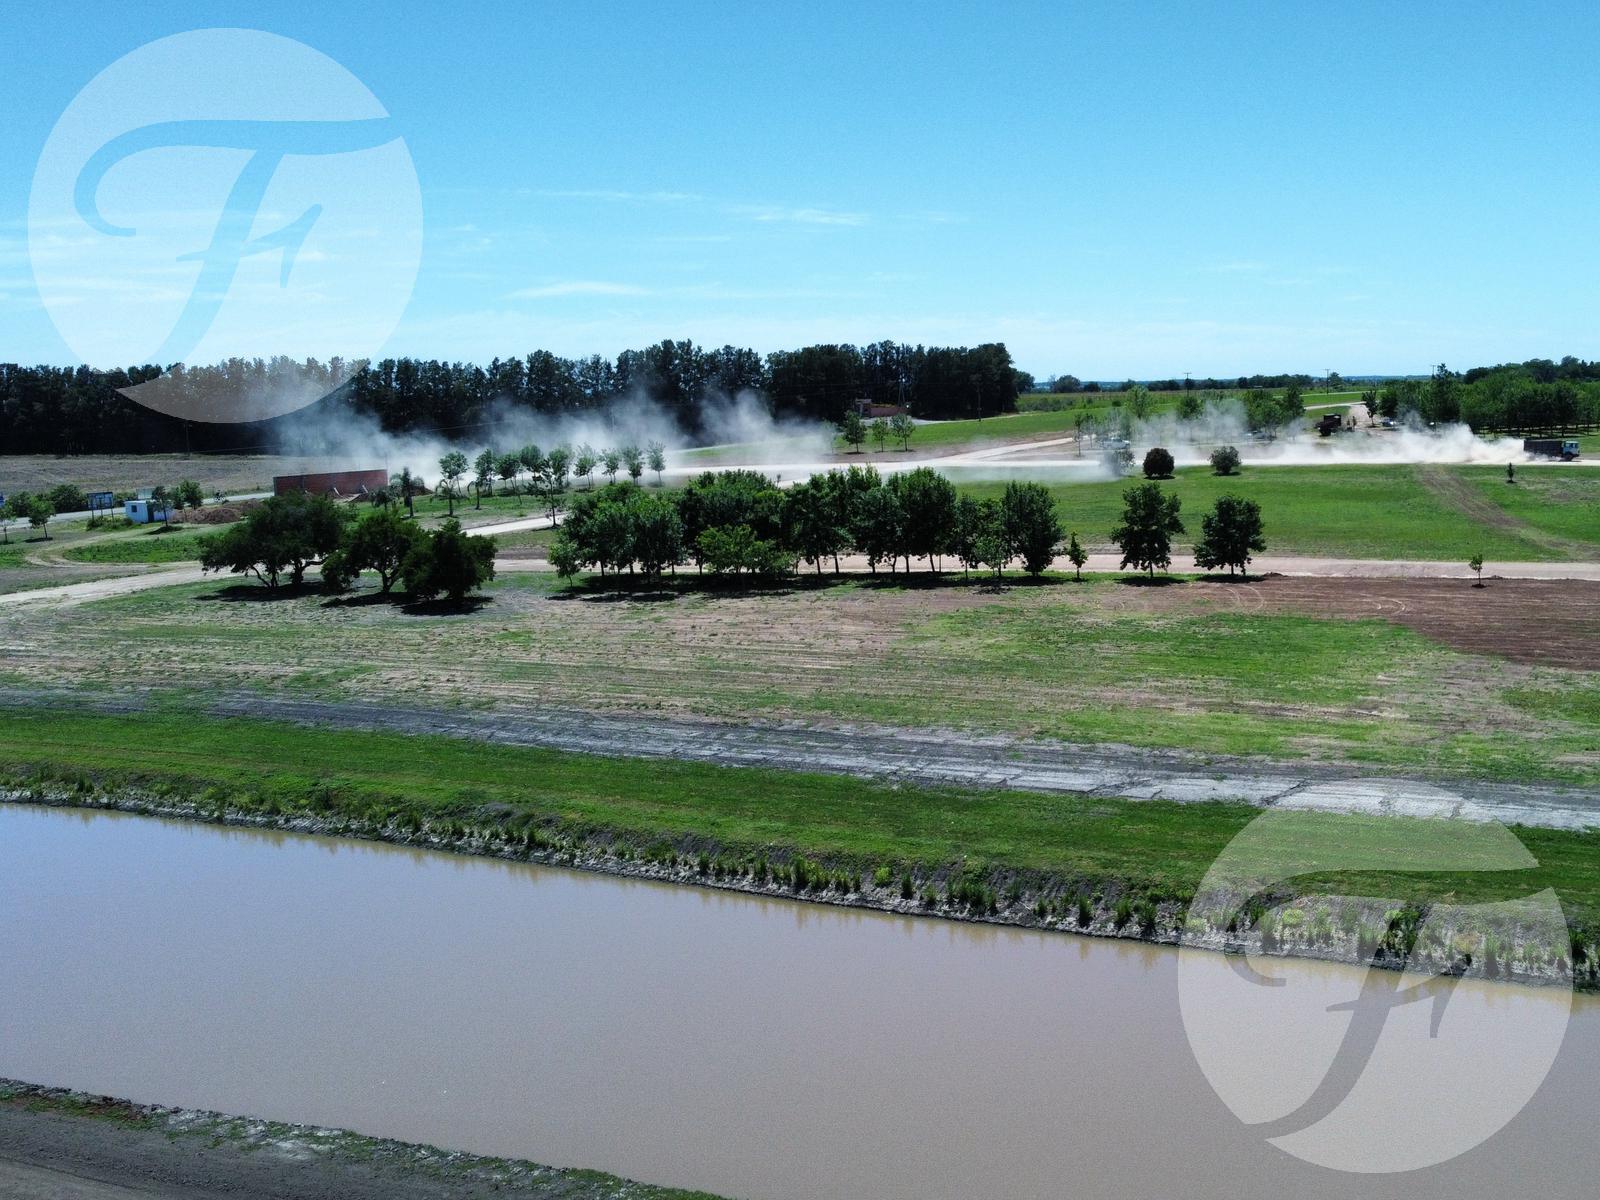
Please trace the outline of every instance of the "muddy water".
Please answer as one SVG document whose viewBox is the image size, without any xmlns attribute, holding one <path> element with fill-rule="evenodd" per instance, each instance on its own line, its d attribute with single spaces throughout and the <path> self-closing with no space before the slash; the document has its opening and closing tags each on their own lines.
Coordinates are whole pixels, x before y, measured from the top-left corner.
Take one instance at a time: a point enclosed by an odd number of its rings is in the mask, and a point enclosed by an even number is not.
<svg viewBox="0 0 1600 1200">
<path fill-rule="evenodd" d="M 1600 1057 L 1600 1009 L 1578 1005 L 1562 1058 L 1530 1106 L 1485 1145 L 1443 1166 L 1399 1176 L 1342 1175 L 1290 1158 L 1241 1125 L 1206 1083 L 1182 1032 L 1174 952 L 1123 944 L 910 919 L 368 845 L 118 816 L 0 806 L 0 1075 L 166 1103 L 328 1125 L 751 1197 L 1589 1197 L 1600 1161 L 1592 1124 Z M 1516 1015 L 1546 1001 L 1538 993 L 1478 987 L 1456 1003 L 1503 1019 L 1496 1038 L 1516 1038 Z M 1334 967 L 1289 964 L 1335 990 L 1349 981 Z"/>
</svg>

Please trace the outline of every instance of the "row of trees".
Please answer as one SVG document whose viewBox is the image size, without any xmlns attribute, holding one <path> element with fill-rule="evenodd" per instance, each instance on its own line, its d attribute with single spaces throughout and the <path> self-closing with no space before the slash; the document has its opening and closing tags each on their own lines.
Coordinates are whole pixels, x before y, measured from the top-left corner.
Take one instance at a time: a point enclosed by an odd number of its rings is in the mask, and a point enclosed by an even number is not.
<svg viewBox="0 0 1600 1200">
<path fill-rule="evenodd" d="M 1256 388 L 1275 389 L 1294 387 L 1304 390 L 1311 388 L 1315 382 L 1312 376 L 1306 374 L 1254 375 L 1222 380 L 1212 377 L 1201 379 L 1177 379 L 1153 380 L 1142 383 L 1129 379 L 1119 384 L 1106 384 L 1095 381 L 1082 381 L 1075 376 L 1068 374 L 1048 377 L 1042 389 L 1054 394 L 1097 393 L 1104 391 L 1128 391 L 1137 386 L 1144 386 L 1155 392 L 1247 390 Z M 1338 373 L 1331 373 L 1326 381 L 1331 389 L 1342 381 Z"/>
<path fill-rule="evenodd" d="M 1121 566 L 1153 573 L 1170 567 L 1172 538 L 1187 532 L 1181 518 L 1181 499 L 1165 491 L 1154 481 L 1128 488 L 1123 494 L 1124 510 L 1121 522 L 1112 532 L 1111 540 L 1122 552 Z M 1218 498 L 1211 511 L 1201 517 L 1201 536 L 1194 541 L 1193 552 L 1196 565 L 1203 570 L 1228 569 L 1230 575 L 1246 569 L 1254 554 L 1266 550 L 1259 504 L 1253 501 L 1226 493 Z"/>
<path fill-rule="evenodd" d="M 1583 431 L 1600 426 L 1600 365 L 1568 357 L 1558 364 L 1545 360 L 1470 370 L 1460 375 L 1441 363 L 1427 379 L 1394 380 L 1366 393 L 1363 398 L 1381 416 L 1400 419 L 1414 418 L 1430 424 L 1462 422 L 1483 433 L 1562 433 Z"/>
<path fill-rule="evenodd" d="M 968 569 L 987 568 L 999 572 L 1017 559 L 1030 574 L 1041 574 L 1052 562 L 1063 532 L 1048 489 L 1037 483 L 1011 483 L 999 498 L 980 500 L 958 494 L 949 479 L 928 467 L 882 477 L 873 467 L 852 467 L 814 476 L 783 491 L 756 471 L 703 473 L 676 496 L 649 493 L 631 484 L 614 484 L 575 499 L 552 549 L 551 560 L 565 577 L 596 568 L 602 575 L 626 570 L 654 577 L 685 562 L 716 574 L 780 575 L 803 561 L 820 574 L 829 562 L 837 573 L 841 555 L 852 551 L 866 557 L 870 569 L 911 570 L 913 560 L 924 559 L 932 572 L 949 556 Z"/>
<path fill-rule="evenodd" d="M 557 515 L 560 498 L 575 479 L 592 489 L 596 472 L 604 473 L 612 483 L 622 471 L 636 484 L 647 468 L 655 474 L 659 485 L 666 466 L 666 451 L 663 443 L 653 440 L 642 449 L 632 443 L 599 450 L 588 445 L 552 447 L 547 453 L 534 443 L 504 454 L 486 446 L 470 461 L 464 451 L 450 451 L 440 458 L 437 492 L 447 500 L 449 515 L 453 515 L 454 501 L 470 496 L 481 509 L 481 499 L 498 491 L 508 495 L 527 494 L 547 504 L 552 519 Z M 402 490 L 406 485 L 405 477 L 397 477 L 391 490 Z"/>
<path fill-rule="evenodd" d="M 949 556 L 968 569 L 989 569 L 998 574 L 1016 560 L 1032 576 L 1047 570 L 1059 552 L 1064 530 L 1048 488 L 1033 482 L 1010 482 L 999 497 L 979 499 L 958 493 L 949 479 L 928 467 L 882 477 L 873 467 L 852 467 L 814 476 L 784 492 L 759 472 L 737 471 L 701 474 L 678 496 L 650 493 L 630 483 L 618 483 L 577 497 L 551 549 L 551 562 L 565 578 L 596 568 L 602 576 L 626 571 L 654 579 L 686 562 L 717 575 L 781 576 L 803 561 L 820 575 L 828 562 L 837 574 L 843 553 L 863 555 L 874 574 L 882 564 L 911 571 L 913 559 L 925 560 L 931 573 Z M 1122 552 L 1122 567 L 1150 572 L 1170 567 L 1172 538 L 1184 532 L 1179 498 L 1150 481 L 1125 491 L 1123 518 L 1110 537 Z M 1204 517 L 1194 556 L 1202 569 L 1245 570 L 1253 555 L 1265 549 L 1259 505 L 1250 500 L 1225 494 Z M 1088 557 L 1074 531 L 1063 553 L 1080 570 Z"/>
<path fill-rule="evenodd" d="M 310 568 L 320 564 L 323 583 L 333 592 L 349 591 L 364 570 L 377 574 L 382 594 L 389 594 L 398 582 L 412 598 L 427 600 L 443 595 L 457 603 L 494 576 L 495 539 L 468 535 L 455 520 L 447 520 L 434 530 L 425 530 L 391 506 L 382 506 L 360 517 L 325 497 L 294 493 L 269 498 L 251 509 L 240 521 L 200 539 L 203 568 L 253 576 L 273 590 L 283 583 L 300 586 Z"/>
<path fill-rule="evenodd" d="M 155 365 L 107 371 L 0 363 L 0 453 L 271 451 L 351 414 L 372 417 L 390 432 L 430 432 L 462 440 L 494 417 L 500 405 L 549 415 L 602 413 L 618 398 L 645 395 L 665 407 L 691 436 L 701 432 L 723 401 L 746 391 L 765 396 L 776 417 L 808 417 L 836 423 L 862 399 L 905 406 L 922 418 L 984 417 L 1014 410 L 1020 381 L 1006 346 L 997 342 L 974 347 L 909 346 L 886 341 L 865 346 L 821 345 L 763 355 L 744 347 L 702 348 L 687 340 L 668 341 L 608 358 L 568 359 L 543 350 L 482 365 L 401 357 L 374 363 L 288 359 L 235 359 L 210 366 L 173 366 L 164 385 L 169 403 L 183 411 L 215 411 L 220 397 L 238 401 L 234 411 L 247 411 L 251 397 L 307 394 L 326 397 L 298 414 L 247 424 L 199 424 L 157 414 L 118 392 L 162 375 Z"/>
</svg>

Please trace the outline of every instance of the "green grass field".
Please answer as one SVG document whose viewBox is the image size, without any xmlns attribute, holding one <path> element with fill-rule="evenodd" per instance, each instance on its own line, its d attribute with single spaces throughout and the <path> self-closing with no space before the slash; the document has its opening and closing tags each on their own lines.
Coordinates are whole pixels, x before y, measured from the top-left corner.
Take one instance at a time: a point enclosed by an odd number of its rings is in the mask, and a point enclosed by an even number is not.
<svg viewBox="0 0 1600 1200">
<path fill-rule="evenodd" d="M 51 780 L 108 790 L 131 786 L 236 809 L 282 814 L 307 812 L 377 821 L 443 818 L 508 829 L 539 827 L 583 839 L 600 833 L 642 847 L 662 843 L 780 860 L 790 852 L 869 873 L 879 865 L 926 875 L 949 870 L 1025 872 L 1032 878 L 1126 887 L 1164 898 L 1186 899 L 1226 845 L 1260 810 L 1238 803 L 1181 804 L 1027 793 L 881 786 L 840 776 L 589 756 L 436 737 L 323 730 L 256 721 L 200 718 L 170 711 L 146 712 L 137 723 L 123 717 L 21 711 L 0 722 L 0 777 L 15 787 Z M 1592 927 L 1600 917 L 1600 834 L 1526 829 L 1517 831 L 1540 865 L 1515 877 L 1521 895 L 1554 886 L 1575 922 Z M 1301 835 L 1308 844 L 1356 844 L 1377 835 L 1387 847 L 1410 825 L 1420 845 L 1469 835 L 1471 826 L 1407 818 L 1307 814 Z M 1448 895 L 1461 904 L 1500 894 L 1507 884 L 1496 872 L 1409 873 L 1403 858 L 1394 862 L 1395 875 L 1367 876 L 1360 886 L 1370 894 L 1409 899 Z"/>
<path fill-rule="evenodd" d="M 1514 528 L 1497 528 L 1461 510 L 1428 486 L 1418 468 L 1410 466 L 1343 466 L 1247 467 L 1238 475 L 1223 479 L 1205 467 L 1181 468 L 1174 479 L 1161 484 L 1180 496 L 1187 533 L 1178 542 L 1186 545 L 1199 532 L 1199 518 L 1225 492 L 1256 500 L 1261 506 L 1268 552 L 1359 558 L 1463 561 L 1479 551 L 1492 561 L 1539 561 L 1586 557 L 1546 545 Z M 1585 516 L 1600 499 L 1600 471 L 1561 472 L 1561 507 L 1543 502 L 1558 482 L 1542 478 L 1502 504 L 1515 519 L 1595 546 L 1590 558 L 1600 558 L 1600 523 Z M 1109 532 L 1120 519 L 1123 492 L 1143 477 L 1118 481 L 1058 484 L 1052 487 L 1063 523 L 1090 545 L 1107 547 Z M 1496 468 L 1449 467 L 1485 489 L 1496 476 Z M 1002 483 L 963 484 L 962 490 L 978 496 L 998 496 Z M 1519 473 L 1519 481 L 1540 472 L 1531 469 Z"/>
<path fill-rule="evenodd" d="M 166 563 L 199 560 L 199 538 L 226 526 L 188 527 L 178 526 L 164 530 L 156 525 L 102 538 L 91 538 L 80 545 L 68 545 L 62 552 L 65 559 L 75 562 L 110 564 Z"/>
<path fill-rule="evenodd" d="M 1600 545 L 1600 470 L 1584 467 L 1539 467 L 1519 470 L 1515 484 L 1507 484 L 1504 470 L 1500 468 L 1462 468 L 1461 473 L 1482 495 L 1517 520 L 1556 537 Z"/>
<path fill-rule="evenodd" d="M 559 707 L 719 718 L 828 720 L 967 730 L 1230 755 L 1349 763 L 1449 777 L 1600 783 L 1600 675 L 1561 666 L 1534 666 L 1454 651 L 1402 626 L 1348 612 L 1326 617 L 1294 611 L 1238 611 L 1226 585 L 1183 584 L 1149 590 L 1102 577 L 993 591 L 982 579 L 805 581 L 777 594 L 698 588 L 692 576 L 647 602 L 565 586 L 548 574 L 506 574 L 488 589 L 488 602 L 476 612 L 420 618 L 396 604 L 331 601 L 317 590 L 270 599 L 254 588 L 215 581 L 146 591 L 65 609 L 0 614 L 0 668 L 22 687 L 184 689 L 198 697 L 239 689 L 333 699 L 404 693 L 436 707 Z"/>
</svg>

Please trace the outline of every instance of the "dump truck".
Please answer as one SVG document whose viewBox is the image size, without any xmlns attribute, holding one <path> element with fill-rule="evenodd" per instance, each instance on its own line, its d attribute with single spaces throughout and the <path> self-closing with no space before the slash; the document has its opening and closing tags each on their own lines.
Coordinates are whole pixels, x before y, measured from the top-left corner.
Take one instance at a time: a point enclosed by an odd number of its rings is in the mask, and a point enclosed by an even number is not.
<svg viewBox="0 0 1600 1200">
<path fill-rule="evenodd" d="M 1577 438 L 1524 438 L 1523 450 L 1531 455 L 1548 459 L 1557 459 L 1570 462 L 1579 458 L 1579 444 Z"/>
</svg>

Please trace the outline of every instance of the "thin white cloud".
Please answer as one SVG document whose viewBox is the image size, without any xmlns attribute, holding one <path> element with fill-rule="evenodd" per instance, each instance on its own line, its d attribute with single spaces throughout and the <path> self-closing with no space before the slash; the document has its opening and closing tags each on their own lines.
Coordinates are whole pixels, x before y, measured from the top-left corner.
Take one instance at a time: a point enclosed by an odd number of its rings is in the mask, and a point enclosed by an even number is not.
<svg viewBox="0 0 1600 1200">
<path fill-rule="evenodd" d="M 705 198 L 693 193 L 664 190 L 642 192 L 611 189 L 551 189 L 538 192 L 540 196 L 547 198 L 659 204 L 681 204 L 703 200 Z"/>
<path fill-rule="evenodd" d="M 637 285 L 595 280 L 571 280 L 520 289 L 510 294 L 509 298 L 522 300 L 582 296 L 642 296 L 648 294 L 648 290 Z"/>
<path fill-rule="evenodd" d="M 869 219 L 865 213 L 834 210 L 815 207 L 790 207 L 770 205 L 733 205 L 727 210 L 733 215 L 758 222 L 830 227 L 855 227 L 867 224 Z"/>
</svg>

